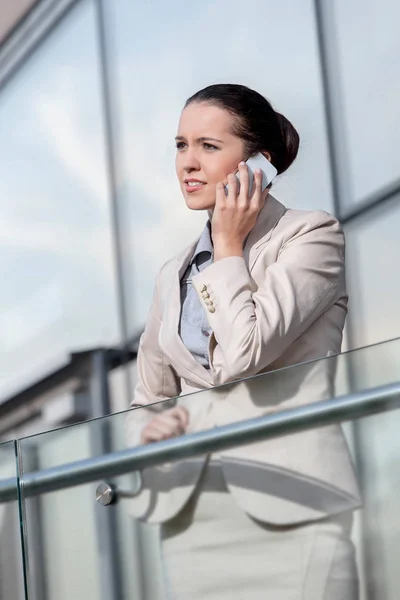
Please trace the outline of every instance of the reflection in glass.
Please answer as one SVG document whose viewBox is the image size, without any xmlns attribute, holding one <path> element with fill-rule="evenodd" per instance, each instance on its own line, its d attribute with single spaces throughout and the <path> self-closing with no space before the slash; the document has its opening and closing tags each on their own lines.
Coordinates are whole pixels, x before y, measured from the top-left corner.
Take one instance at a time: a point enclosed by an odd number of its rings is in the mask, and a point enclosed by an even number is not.
<svg viewBox="0 0 400 600">
<path fill-rule="evenodd" d="M 3 90 L 0 99 L 0 275 L 5 284 L 0 301 L 0 328 L 2 341 L 0 351 L 0 395 L 19 389 L 46 372 L 66 353 L 97 345 L 118 343 L 120 337 L 112 246 L 100 92 L 98 53 L 93 2 L 87 1 L 79 3 L 42 44 Z"/>
<path fill-rule="evenodd" d="M 399 179 L 398 136 L 400 129 L 400 114 L 398 108 L 400 101 L 400 40 L 398 26 L 400 15 L 400 6 L 397 0 L 382 0 L 379 4 L 374 0 L 357 0 L 350 2 L 343 0 L 333 0 L 335 33 L 337 40 L 340 82 L 342 86 L 343 116 L 347 134 L 346 141 L 348 146 L 352 187 L 350 202 L 355 203 Z"/>
<path fill-rule="evenodd" d="M 378 209 L 365 215 L 362 219 L 346 226 L 345 231 L 347 243 L 347 281 L 349 296 L 349 322 L 351 330 L 351 346 L 357 347 L 374 343 L 400 336 L 400 315 L 399 311 L 400 281 L 397 275 L 398 269 L 400 213 L 400 194 L 382 210 Z M 392 359 L 388 355 L 387 363 Z"/>
</svg>

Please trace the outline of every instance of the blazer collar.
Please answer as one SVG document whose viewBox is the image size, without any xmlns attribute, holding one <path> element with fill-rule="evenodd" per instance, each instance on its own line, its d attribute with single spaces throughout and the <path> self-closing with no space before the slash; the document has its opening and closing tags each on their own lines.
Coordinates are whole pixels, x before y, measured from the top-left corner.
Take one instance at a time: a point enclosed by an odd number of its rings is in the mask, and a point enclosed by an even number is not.
<svg viewBox="0 0 400 600">
<path fill-rule="evenodd" d="M 265 243 L 270 239 L 273 230 L 283 215 L 287 211 L 286 207 L 273 196 L 269 193 L 264 206 L 260 212 L 254 227 L 247 237 L 244 247 L 244 257 L 250 269 L 254 265 L 250 263 L 249 258 L 253 258 L 254 253 Z M 176 263 L 181 279 L 195 254 L 202 249 L 200 246 L 204 237 L 204 229 L 202 234 L 188 247 L 176 257 Z M 210 231 L 208 230 L 208 238 L 211 242 Z M 209 228 L 209 220 L 205 226 Z M 209 214 L 210 221 L 213 214 Z"/>
<path fill-rule="evenodd" d="M 204 252 L 208 252 L 212 257 L 214 252 L 211 236 L 211 228 L 210 221 L 208 220 L 202 232 L 195 248 L 192 256 L 189 262 L 190 266 L 194 262 L 198 255 Z"/>
</svg>

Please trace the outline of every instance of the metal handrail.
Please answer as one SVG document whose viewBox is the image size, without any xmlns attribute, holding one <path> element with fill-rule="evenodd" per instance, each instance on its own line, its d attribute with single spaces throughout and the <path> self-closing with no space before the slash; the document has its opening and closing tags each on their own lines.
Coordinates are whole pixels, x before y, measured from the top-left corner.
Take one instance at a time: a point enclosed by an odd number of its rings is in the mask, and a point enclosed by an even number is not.
<svg viewBox="0 0 400 600">
<path fill-rule="evenodd" d="M 22 497 L 30 497 L 122 475 L 149 467 L 248 444 L 258 441 L 296 433 L 318 427 L 359 418 L 400 408 L 400 382 L 363 391 L 269 415 L 191 434 L 161 442 L 132 448 L 39 471 L 25 474 L 20 478 L 20 489 Z M 0 504 L 17 498 L 17 478 L 0 481 Z"/>
</svg>

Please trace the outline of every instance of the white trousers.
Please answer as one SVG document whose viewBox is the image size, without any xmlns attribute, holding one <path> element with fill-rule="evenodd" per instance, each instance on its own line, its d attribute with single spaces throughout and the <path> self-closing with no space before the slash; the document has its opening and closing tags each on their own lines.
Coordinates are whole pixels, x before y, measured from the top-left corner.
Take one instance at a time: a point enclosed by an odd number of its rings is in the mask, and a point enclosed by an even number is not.
<svg viewBox="0 0 400 600">
<path fill-rule="evenodd" d="M 207 466 L 199 486 L 190 501 L 176 517 L 163 525 L 163 560 L 166 572 L 166 598 L 175 600 L 358 600 L 358 583 L 354 547 L 350 539 L 352 515 L 347 514 L 300 526 L 276 526 L 264 524 L 248 516 L 236 503 L 227 489 L 221 471 L 219 475 L 219 482 L 215 486 L 215 468 L 213 468 L 213 483 L 209 486 L 210 470 Z"/>
</svg>

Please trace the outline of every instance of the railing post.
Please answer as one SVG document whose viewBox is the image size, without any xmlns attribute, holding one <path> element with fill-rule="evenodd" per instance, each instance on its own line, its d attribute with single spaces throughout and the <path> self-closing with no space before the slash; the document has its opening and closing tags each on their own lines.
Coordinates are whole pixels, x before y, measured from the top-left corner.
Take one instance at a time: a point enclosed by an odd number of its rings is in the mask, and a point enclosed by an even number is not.
<svg viewBox="0 0 400 600">
<path fill-rule="evenodd" d="M 123 596 L 122 571 L 122 559 L 120 551 L 120 542 L 118 533 L 117 514 L 115 510 L 102 510 L 98 503 L 94 503 L 93 509 L 95 513 L 98 553 L 98 562 L 100 573 L 100 584 L 102 597 L 106 600 L 120 600 Z M 112 413 L 108 380 L 109 372 L 109 367 L 107 358 L 108 354 L 106 350 L 96 350 L 92 356 L 92 369 L 90 385 L 90 393 L 93 418 L 103 417 Z M 112 432 L 110 419 L 105 418 L 90 424 L 91 450 L 92 457 L 112 453 Z"/>
</svg>

